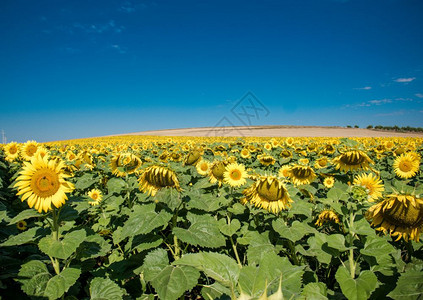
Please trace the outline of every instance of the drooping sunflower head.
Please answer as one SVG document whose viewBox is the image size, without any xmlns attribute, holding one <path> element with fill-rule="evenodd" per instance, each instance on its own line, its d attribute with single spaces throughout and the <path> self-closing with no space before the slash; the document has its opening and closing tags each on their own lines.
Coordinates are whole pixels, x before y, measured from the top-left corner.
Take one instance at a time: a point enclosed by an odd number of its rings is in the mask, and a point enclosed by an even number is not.
<svg viewBox="0 0 423 300">
<path fill-rule="evenodd" d="M 292 152 L 286 149 L 285 149 L 281 151 L 280 156 L 284 158 L 291 158 L 293 154 L 292 153 Z"/>
<path fill-rule="evenodd" d="M 419 240 L 420 234 L 423 229 L 423 200 L 413 195 L 409 195 L 391 194 L 382 201 L 370 207 L 366 215 L 367 218 L 372 221 L 371 225 L 376 227 L 376 230 L 381 231 L 394 237 L 398 240 L 402 238 L 407 241 L 410 239 L 418 242 Z"/>
<path fill-rule="evenodd" d="M 216 162 L 213 162 L 211 168 L 210 166 L 209 178 L 211 179 L 209 179 L 211 183 L 216 183 L 217 181 L 220 187 L 224 179 L 224 173 L 226 170 L 226 166 L 230 163 L 226 161 L 215 161 Z"/>
<path fill-rule="evenodd" d="M 210 171 L 211 163 L 203 159 L 201 159 L 196 165 L 197 172 L 201 175 L 204 176 L 208 175 L 208 174 Z"/>
<path fill-rule="evenodd" d="M 419 169 L 420 163 L 420 158 L 418 154 L 416 153 L 405 153 L 400 155 L 400 156 L 396 158 L 393 164 L 394 170 L 397 176 L 401 178 L 407 179 L 415 176 L 417 173 Z"/>
<path fill-rule="evenodd" d="M 327 209 L 325 209 L 320 213 L 316 222 L 315 225 L 320 227 L 324 225 L 324 223 L 331 222 L 338 224 L 340 224 L 340 220 L 338 215 L 337 215 L 335 211 Z"/>
<path fill-rule="evenodd" d="M 22 170 L 16 180 L 15 186 L 18 190 L 17 194 L 22 196 L 22 201 L 26 200 L 30 208 L 34 207 L 39 212 L 46 212 L 52 209 L 52 205 L 58 208 L 62 206 L 67 199 L 66 193 L 70 193 L 74 189 L 73 184 L 66 181 L 65 178 L 70 177 L 64 174 L 63 170 L 65 166 L 63 162 L 57 159 L 53 160 L 49 160 L 47 156 L 43 157 L 39 156 L 34 156 L 30 162 L 25 162 Z"/>
<path fill-rule="evenodd" d="M 262 154 L 257 156 L 258 159 L 263 166 L 266 166 L 273 165 L 276 161 L 274 157 L 270 155 L 269 155 Z"/>
<path fill-rule="evenodd" d="M 21 151 L 21 155 L 25 160 L 29 161 L 34 155 L 38 149 L 39 144 L 37 142 L 33 141 L 28 141 L 22 145 L 20 149 Z"/>
<path fill-rule="evenodd" d="M 291 167 L 289 178 L 290 177 L 292 181 L 295 185 L 299 185 L 310 184 L 316 177 L 316 175 L 314 171 L 311 167 L 303 165 L 295 165 Z"/>
<path fill-rule="evenodd" d="M 12 161 L 18 158 L 19 154 L 19 150 L 20 148 L 17 142 L 10 142 L 12 143 L 8 143 L 4 148 L 5 153 L 6 157 L 6 160 L 11 161 Z"/>
<path fill-rule="evenodd" d="M 114 155 L 111 160 L 111 164 L 110 166 L 113 174 L 119 177 L 125 177 L 127 173 L 128 174 L 132 174 L 138 172 L 140 167 L 141 167 L 142 162 L 141 162 L 140 158 L 131 153 L 120 153 L 115 155 Z"/>
<path fill-rule="evenodd" d="M 349 150 L 343 153 L 342 153 L 332 160 L 335 165 L 335 168 L 345 172 L 357 170 L 366 170 L 369 168 L 369 164 L 373 164 L 374 163 L 369 157 L 366 153 L 361 150 Z"/>
<path fill-rule="evenodd" d="M 195 149 L 187 154 L 184 161 L 184 165 L 196 165 L 197 162 L 199 162 L 202 156 L 202 151 L 198 149 Z"/>
<path fill-rule="evenodd" d="M 235 162 L 230 164 L 226 166 L 226 169 L 224 173 L 224 182 L 228 184 L 233 187 L 238 187 L 246 183 L 246 179 L 248 176 L 247 172 L 245 170 L 245 166 L 241 164 L 239 164 Z"/>
<path fill-rule="evenodd" d="M 354 178 L 353 184 L 359 186 L 364 187 L 366 190 L 368 194 L 368 199 L 369 201 L 373 201 L 381 197 L 382 197 L 382 192 L 384 191 L 384 187 L 382 182 L 379 177 L 378 177 L 372 173 L 368 174 L 362 173 L 364 174 L 356 175 Z"/>
<path fill-rule="evenodd" d="M 273 176 L 263 176 L 256 181 L 252 186 L 244 190 L 243 193 L 246 196 L 240 202 L 249 202 L 255 206 L 260 207 L 274 213 L 277 213 L 282 210 L 290 208 L 292 201 L 285 187 L 281 181 L 277 177 Z"/>
<path fill-rule="evenodd" d="M 326 156 L 322 156 L 324 157 L 321 157 L 315 161 L 314 166 L 317 169 L 321 169 L 327 167 L 328 163 L 329 162 L 327 157 Z"/>
<path fill-rule="evenodd" d="M 160 166 L 154 165 L 156 166 L 151 166 L 142 171 L 142 174 L 138 180 L 140 185 L 140 190 L 143 192 L 148 192 L 148 195 L 155 196 L 158 190 L 165 188 L 174 188 L 178 191 L 181 191 L 180 185 L 176 173 L 172 170 L 166 167 Z"/>
<path fill-rule="evenodd" d="M 92 190 L 88 192 L 88 196 L 89 196 L 91 200 L 88 203 L 93 206 L 94 206 L 98 205 L 101 201 L 103 197 L 102 192 L 100 190 L 96 189 L 92 189 Z"/>
<path fill-rule="evenodd" d="M 178 162 L 182 160 L 182 155 L 178 152 L 173 152 L 170 154 L 170 158 L 172 159 L 172 161 Z"/>
</svg>

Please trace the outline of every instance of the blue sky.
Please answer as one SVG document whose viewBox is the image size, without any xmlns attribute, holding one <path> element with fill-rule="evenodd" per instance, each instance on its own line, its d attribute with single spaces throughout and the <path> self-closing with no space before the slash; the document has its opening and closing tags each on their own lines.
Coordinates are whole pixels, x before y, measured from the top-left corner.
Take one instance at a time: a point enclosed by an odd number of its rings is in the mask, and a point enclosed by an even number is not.
<svg viewBox="0 0 423 300">
<path fill-rule="evenodd" d="M 222 125 L 269 125 L 370 125 L 423 126 L 423 0 L 298 0 L 216 1 L 66 0 L 2 0 L 0 4 L 0 97 L 1 101 L 0 128 L 5 130 L 8 141 L 45 141 L 105 135 L 157 129 Z M 238 103 L 254 118 L 244 119 L 232 111 Z M 242 97 L 251 91 L 256 97 L 251 101 Z M 248 103 L 263 109 L 259 115 Z"/>
</svg>

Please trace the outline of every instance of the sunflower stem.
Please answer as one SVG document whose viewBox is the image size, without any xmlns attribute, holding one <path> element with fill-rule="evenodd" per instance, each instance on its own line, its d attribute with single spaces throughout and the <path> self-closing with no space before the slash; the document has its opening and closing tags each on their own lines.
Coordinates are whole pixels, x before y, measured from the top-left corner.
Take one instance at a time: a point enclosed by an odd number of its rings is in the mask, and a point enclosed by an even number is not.
<svg viewBox="0 0 423 300">
<path fill-rule="evenodd" d="M 293 242 L 289 240 L 288 243 L 288 244 L 290 251 L 291 255 L 290 255 L 292 260 L 294 264 L 299 266 L 300 265 L 297 255 L 296 256 L 295 246 Z"/>
<path fill-rule="evenodd" d="M 59 223 L 58 221 L 59 215 L 57 212 L 55 207 L 53 207 L 52 212 L 52 217 L 53 221 L 52 228 L 52 238 L 56 241 L 60 240 L 59 239 Z M 56 274 L 60 274 L 60 266 L 59 261 L 55 258 L 50 257 L 53 267 L 56 273 Z"/>
</svg>

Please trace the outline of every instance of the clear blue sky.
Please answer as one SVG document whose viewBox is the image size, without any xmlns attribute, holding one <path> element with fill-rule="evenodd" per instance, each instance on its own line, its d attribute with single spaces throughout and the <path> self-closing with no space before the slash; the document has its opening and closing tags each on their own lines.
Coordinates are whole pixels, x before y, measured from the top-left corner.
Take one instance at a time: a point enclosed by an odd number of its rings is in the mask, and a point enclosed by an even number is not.
<svg viewBox="0 0 423 300">
<path fill-rule="evenodd" d="M 312 125 L 376 125 L 423 126 L 423 0 L 301 0 L 213 1 L 71 0 L 1 0 L 0 5 L 0 35 L 2 42 L 0 49 L 0 129 L 4 129 L 9 141 L 25 141 L 29 139 L 44 141 L 105 135 L 157 129 L 222 125 L 242 125 L 243 121 L 230 111 L 249 90 L 253 93 L 268 112 L 250 120 L 251 124 Z"/>
</svg>

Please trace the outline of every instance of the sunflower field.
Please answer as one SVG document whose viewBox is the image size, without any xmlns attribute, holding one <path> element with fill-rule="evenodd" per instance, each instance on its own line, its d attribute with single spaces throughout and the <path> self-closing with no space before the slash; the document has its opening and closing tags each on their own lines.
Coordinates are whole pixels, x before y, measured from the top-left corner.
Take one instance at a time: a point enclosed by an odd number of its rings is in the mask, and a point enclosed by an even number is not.
<svg viewBox="0 0 423 300">
<path fill-rule="evenodd" d="M 259 299 L 423 299 L 423 185 L 422 166 L 423 138 L 250 138 L 121 136 L 115 137 L 64 141 L 41 144 L 33 141 L 0 145 L 0 299 Z"/>
</svg>

